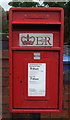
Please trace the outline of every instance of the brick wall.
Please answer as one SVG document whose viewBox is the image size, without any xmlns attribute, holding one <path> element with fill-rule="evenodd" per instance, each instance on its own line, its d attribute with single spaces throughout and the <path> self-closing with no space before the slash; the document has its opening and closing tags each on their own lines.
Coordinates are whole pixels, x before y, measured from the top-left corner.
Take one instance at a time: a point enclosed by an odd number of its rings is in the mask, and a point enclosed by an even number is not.
<svg viewBox="0 0 70 120">
<path fill-rule="evenodd" d="M 0 69 L 1 67 L 1 58 L 2 60 L 2 74 L 0 74 L 0 79 L 2 76 L 2 86 L 1 83 L 1 78 L 0 81 L 0 97 L 1 95 L 1 87 L 2 89 L 2 105 L 0 101 L 0 119 L 2 117 L 2 120 L 5 119 L 11 119 L 15 120 L 17 117 L 17 120 L 21 118 L 21 120 L 23 119 L 24 120 L 33 120 L 31 119 L 30 118 L 31 114 L 23 113 L 10 113 L 9 110 L 9 58 L 8 45 L 8 41 L 9 43 L 8 38 L 8 34 L 2 34 L 2 49 L 3 47 L 2 54 L 2 58 L 1 55 L 1 49 L 0 52 Z M 70 84 L 65 84 L 65 83 L 64 81 L 63 94 L 63 109 L 61 113 L 41 113 L 40 115 L 40 119 L 43 120 L 50 120 L 54 119 L 52 120 L 58 120 L 56 119 L 62 120 L 63 117 L 63 120 L 67 119 L 68 120 L 70 119 Z M 1 111 L 1 105 L 2 107 L 2 112 Z M 1 116 L 1 112 L 2 114 Z M 37 118 L 35 119 L 37 120 Z"/>
</svg>

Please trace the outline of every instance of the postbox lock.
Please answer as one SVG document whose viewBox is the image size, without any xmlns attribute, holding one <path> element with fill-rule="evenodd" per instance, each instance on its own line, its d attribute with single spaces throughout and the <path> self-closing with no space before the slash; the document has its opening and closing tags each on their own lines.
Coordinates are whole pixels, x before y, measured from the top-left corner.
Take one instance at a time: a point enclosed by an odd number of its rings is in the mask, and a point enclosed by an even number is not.
<svg viewBox="0 0 70 120">
<path fill-rule="evenodd" d="M 22 83 L 22 80 L 20 80 L 20 83 Z"/>
</svg>

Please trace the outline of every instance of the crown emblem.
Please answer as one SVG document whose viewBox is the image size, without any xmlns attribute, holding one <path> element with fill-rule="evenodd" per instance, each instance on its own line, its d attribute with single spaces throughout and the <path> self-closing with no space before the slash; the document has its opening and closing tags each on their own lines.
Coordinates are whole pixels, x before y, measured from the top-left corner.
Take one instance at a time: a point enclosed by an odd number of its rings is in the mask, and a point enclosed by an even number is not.
<svg viewBox="0 0 70 120">
<path fill-rule="evenodd" d="M 27 36 L 22 36 L 21 39 L 23 45 L 33 45 L 34 41 L 35 41 L 35 37 L 31 36 L 31 38 L 28 33 Z"/>
</svg>

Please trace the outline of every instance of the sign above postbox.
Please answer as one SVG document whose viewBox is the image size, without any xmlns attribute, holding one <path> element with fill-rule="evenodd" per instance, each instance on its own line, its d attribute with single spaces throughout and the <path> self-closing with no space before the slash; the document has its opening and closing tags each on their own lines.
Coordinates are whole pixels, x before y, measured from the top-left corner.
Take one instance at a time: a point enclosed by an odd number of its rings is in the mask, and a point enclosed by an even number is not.
<svg viewBox="0 0 70 120">
<path fill-rule="evenodd" d="M 20 33 L 19 36 L 19 46 L 47 46 L 48 47 L 53 46 L 53 34 L 51 33 Z"/>
</svg>

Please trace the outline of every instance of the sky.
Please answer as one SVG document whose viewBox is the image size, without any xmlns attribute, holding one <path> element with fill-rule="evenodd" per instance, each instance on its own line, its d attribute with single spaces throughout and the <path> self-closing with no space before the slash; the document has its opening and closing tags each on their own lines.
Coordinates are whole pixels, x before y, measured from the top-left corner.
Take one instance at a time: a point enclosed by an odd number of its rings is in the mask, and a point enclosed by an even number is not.
<svg viewBox="0 0 70 120">
<path fill-rule="evenodd" d="M 6 12 L 7 11 L 9 10 L 11 6 L 8 5 L 8 3 L 12 0 L 0 0 L 0 6 L 2 6 Z"/>
</svg>

